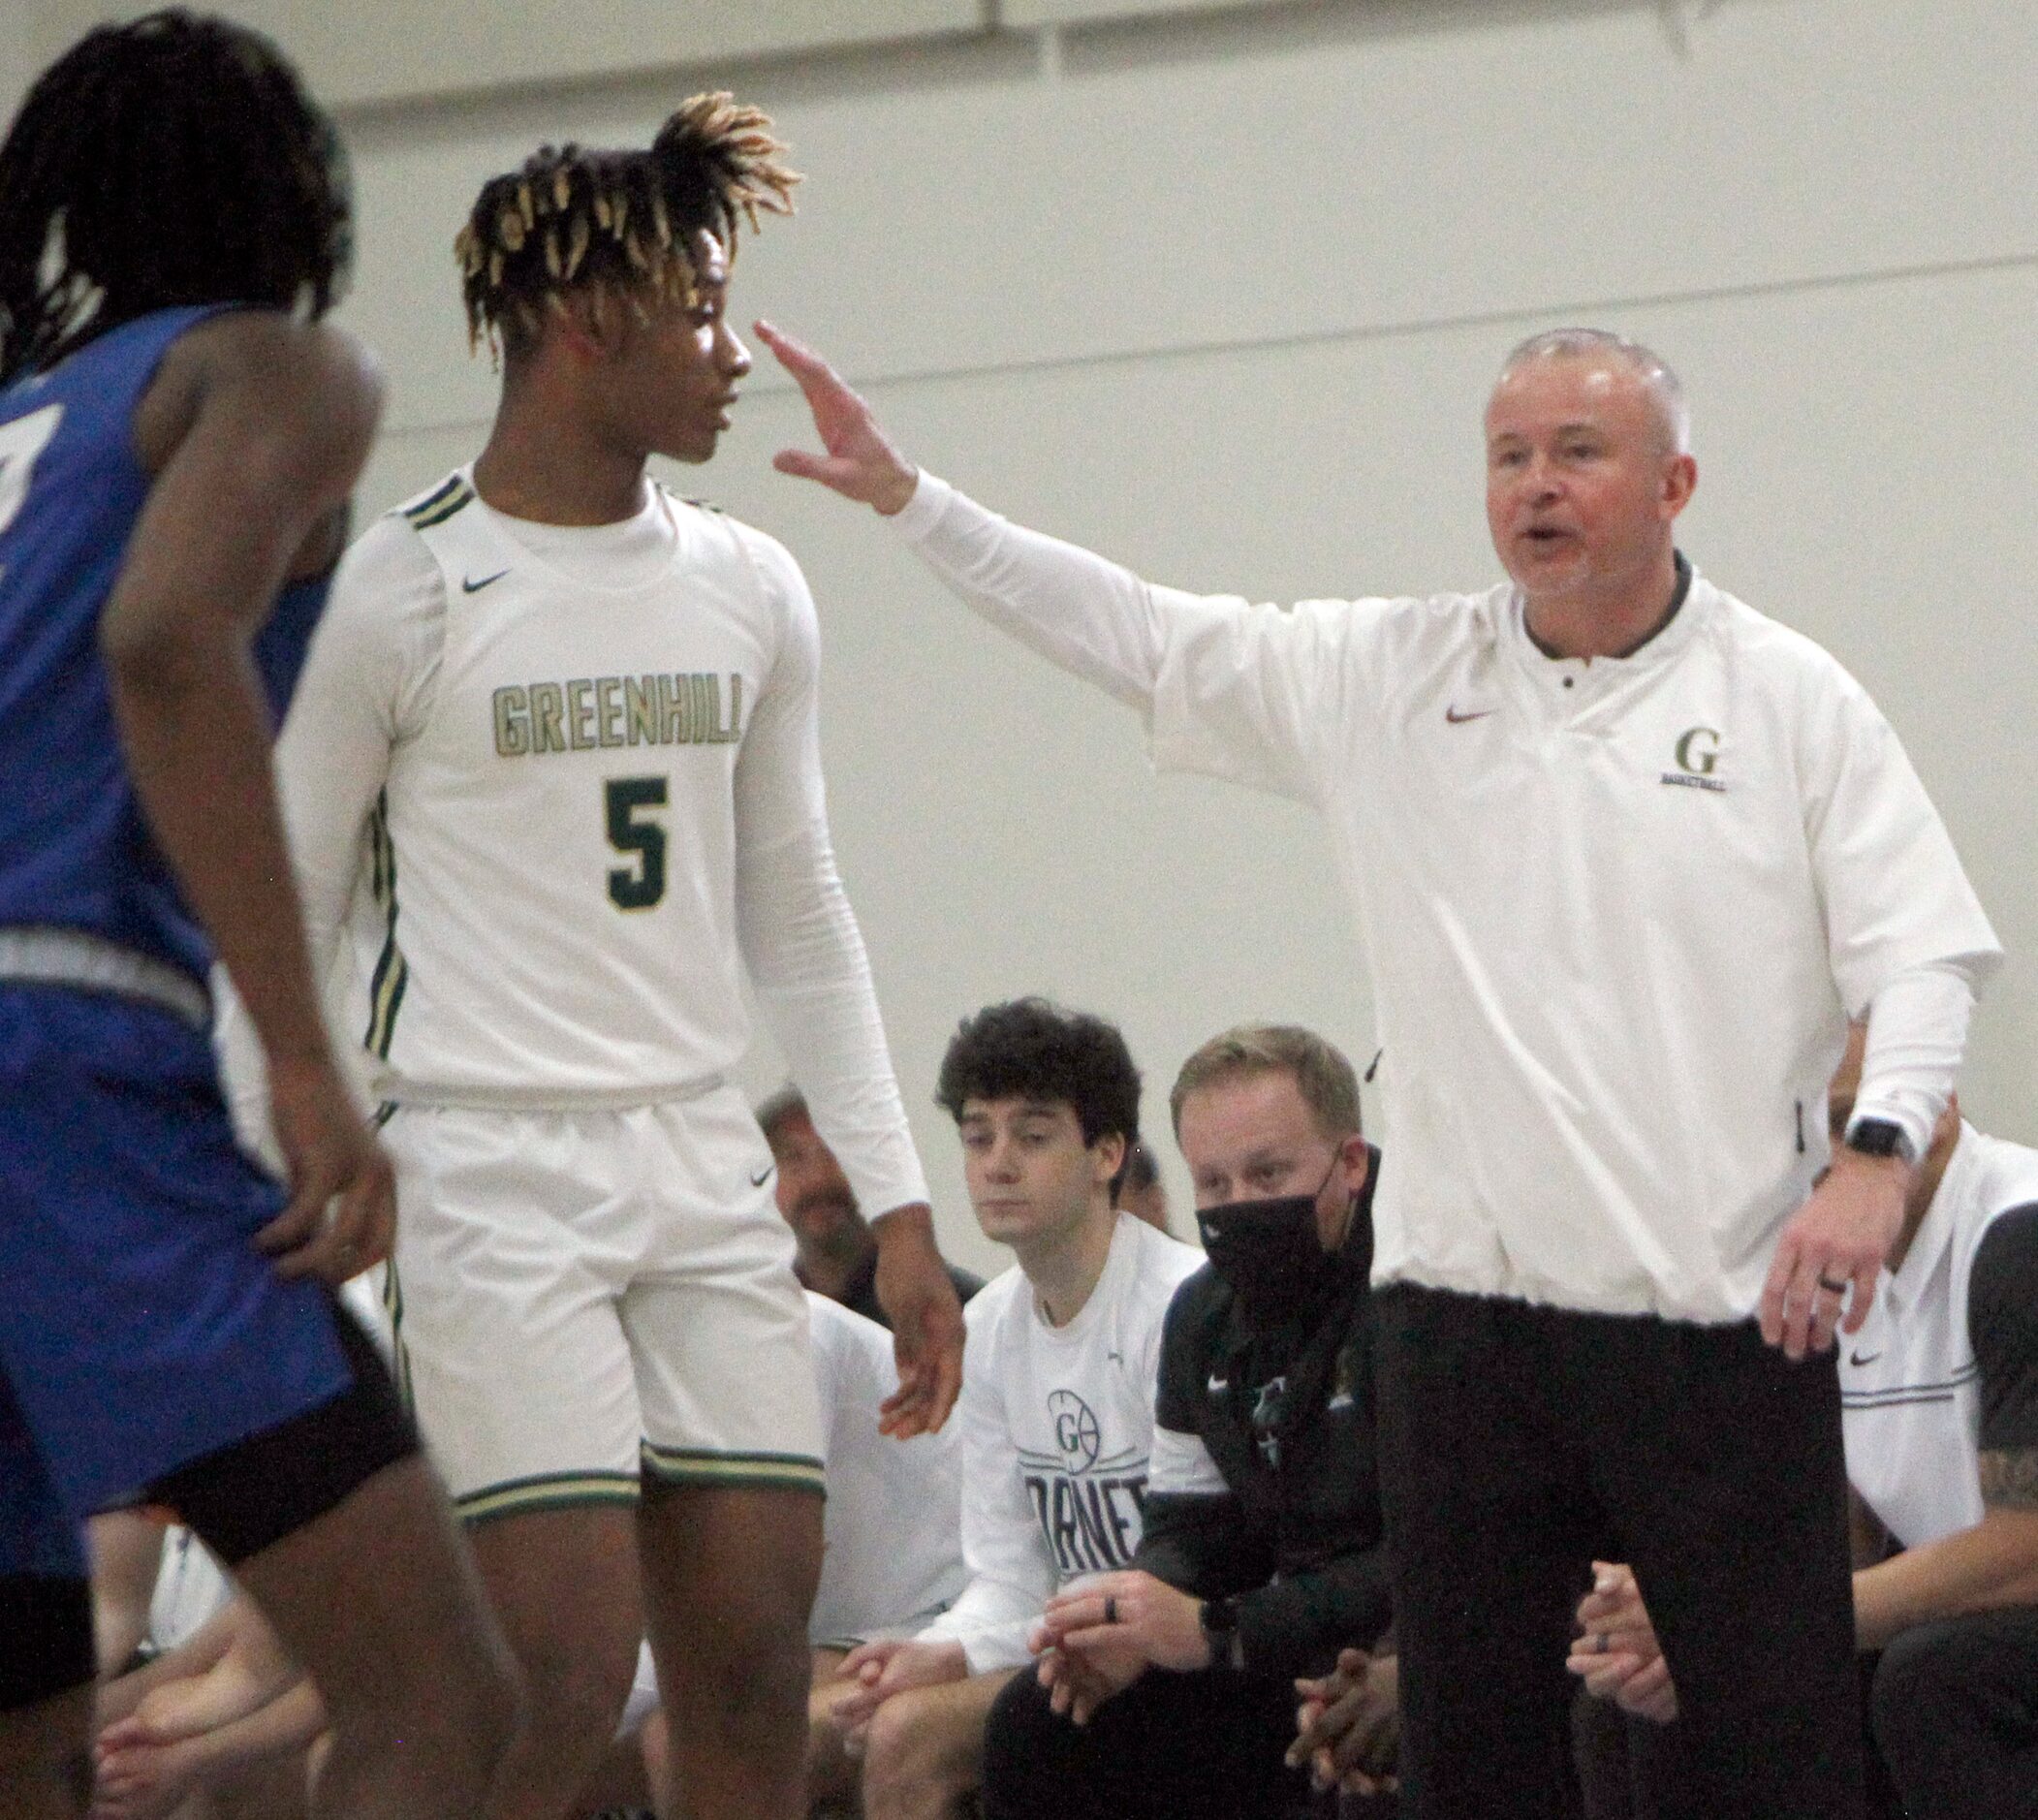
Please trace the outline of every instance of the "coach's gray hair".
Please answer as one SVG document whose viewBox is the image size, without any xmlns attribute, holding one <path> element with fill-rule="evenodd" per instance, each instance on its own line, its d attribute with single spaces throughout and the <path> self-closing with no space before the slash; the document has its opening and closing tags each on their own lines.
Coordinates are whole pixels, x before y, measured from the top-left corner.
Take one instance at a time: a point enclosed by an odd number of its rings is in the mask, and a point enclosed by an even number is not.
<svg viewBox="0 0 2038 1820">
<path fill-rule="evenodd" d="M 1684 455 L 1690 452 L 1689 412 L 1680 379 L 1663 359 L 1644 344 L 1610 331 L 1583 328 L 1565 328 L 1539 333 L 1520 343 L 1508 355 L 1499 373 L 1502 381 L 1531 360 L 1610 356 L 1621 361 L 1643 380 L 1656 410 L 1670 454 Z"/>
</svg>

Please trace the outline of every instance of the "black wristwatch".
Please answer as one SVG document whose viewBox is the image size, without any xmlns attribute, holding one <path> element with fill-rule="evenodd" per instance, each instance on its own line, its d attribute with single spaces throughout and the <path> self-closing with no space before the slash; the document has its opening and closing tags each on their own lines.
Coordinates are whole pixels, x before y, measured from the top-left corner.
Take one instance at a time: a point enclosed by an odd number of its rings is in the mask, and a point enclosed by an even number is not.
<svg viewBox="0 0 2038 1820">
<path fill-rule="evenodd" d="M 1896 1156 L 1906 1162 L 1911 1161 L 1910 1147 L 1901 1127 L 1892 1120 L 1868 1117 L 1858 1121 L 1848 1129 L 1844 1141 L 1848 1147 L 1864 1155 L 1881 1158 Z"/>
<path fill-rule="evenodd" d="M 1204 1600 L 1200 1608 L 1201 1626 L 1209 1647 L 1212 1668 L 1238 1669 L 1242 1666 L 1239 1645 L 1238 1605 L 1234 1598 L 1226 1596 Z"/>
</svg>

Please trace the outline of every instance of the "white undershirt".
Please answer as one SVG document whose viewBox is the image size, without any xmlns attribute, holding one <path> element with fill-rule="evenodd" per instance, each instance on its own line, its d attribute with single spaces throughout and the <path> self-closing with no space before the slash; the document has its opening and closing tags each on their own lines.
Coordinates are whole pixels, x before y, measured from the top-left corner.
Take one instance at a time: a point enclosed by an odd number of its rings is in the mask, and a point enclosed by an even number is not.
<svg viewBox="0 0 2038 1820">
<path fill-rule="evenodd" d="M 678 532 L 662 489 L 646 483 L 643 502 L 630 518 L 593 526 L 563 525 L 516 518 L 478 502 L 504 533 L 552 568 L 577 581 L 606 588 L 632 587 L 655 581 L 670 567 L 678 543 Z"/>
</svg>

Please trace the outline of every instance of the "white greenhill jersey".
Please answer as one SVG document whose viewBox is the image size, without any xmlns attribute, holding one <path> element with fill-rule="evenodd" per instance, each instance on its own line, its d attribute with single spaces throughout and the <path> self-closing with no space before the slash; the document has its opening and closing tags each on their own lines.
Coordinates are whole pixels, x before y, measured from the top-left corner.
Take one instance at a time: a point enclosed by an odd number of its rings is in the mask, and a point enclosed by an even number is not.
<svg viewBox="0 0 2038 1820">
<path fill-rule="evenodd" d="M 446 608 L 439 669 L 429 712 L 394 749 L 371 833 L 371 883 L 383 914 L 374 957 L 368 1047 L 380 1060 L 383 1097 L 529 1102 L 532 1095 L 641 1099 L 680 1091 L 737 1059 L 747 1037 L 737 979 L 735 771 L 768 683 L 779 703 L 807 686 L 811 659 L 740 532 L 726 519 L 674 503 L 678 547 L 669 574 L 612 591 L 560 576 L 506 535 L 460 476 L 370 535 L 419 539 L 435 563 Z"/>
<path fill-rule="evenodd" d="M 344 561 L 278 746 L 278 781 L 316 960 L 326 965 L 345 912 L 367 1002 L 359 1009 L 378 1097 L 410 1104 L 562 1110 L 636 1105 L 701 1092 L 742 1055 L 751 1035 L 740 984 L 746 969 L 859 1197 L 872 1213 L 925 1197 L 886 1049 L 862 944 L 833 863 L 818 750 L 818 618 L 797 563 L 768 536 L 650 486 L 635 519 L 584 529 L 531 524 L 491 511 L 462 471 L 368 529 Z"/>
<path fill-rule="evenodd" d="M 1051 1328 L 1038 1311 L 1031 1285 L 1017 1266 L 988 1284 L 966 1306 L 967 1340 L 958 1410 L 963 1451 L 963 1551 L 971 1581 L 954 1606 L 922 1634 L 961 1640 L 972 1674 L 1028 1662 L 1026 1632 L 1053 1591 L 1083 1575 L 1127 1567 L 1140 1542 L 1154 1429 L 1154 1403 L 1163 1324 L 1175 1289 L 1203 1263 L 1203 1253 L 1120 1213 L 1104 1272 L 1082 1309 L 1065 1327 Z"/>
</svg>

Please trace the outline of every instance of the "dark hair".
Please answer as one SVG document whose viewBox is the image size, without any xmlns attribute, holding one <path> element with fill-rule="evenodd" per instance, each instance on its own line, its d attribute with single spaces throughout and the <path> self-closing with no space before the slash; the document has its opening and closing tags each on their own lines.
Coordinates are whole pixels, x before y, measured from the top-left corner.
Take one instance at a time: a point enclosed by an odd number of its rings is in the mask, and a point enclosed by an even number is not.
<svg viewBox="0 0 2038 1820">
<path fill-rule="evenodd" d="M 1136 1192 L 1152 1187 L 1159 1178 L 1157 1159 L 1149 1146 L 1143 1141 L 1136 1141 L 1129 1146 L 1120 1188 L 1121 1192 Z"/>
<path fill-rule="evenodd" d="M 60 357 L 88 338 L 156 309 L 205 303 L 244 302 L 322 315 L 343 290 L 351 253 L 351 213 L 344 155 L 332 123 L 312 103 L 291 65 L 266 38 L 237 24 L 173 8 L 88 33 L 34 82 L 0 150 L 0 385 Z"/>
<path fill-rule="evenodd" d="M 960 1023 L 943 1058 L 935 1091 L 935 1102 L 959 1122 L 966 1099 L 1023 1098 L 1069 1104 L 1076 1114 L 1086 1146 L 1111 1134 L 1121 1136 L 1129 1149 L 1138 1141 L 1141 1077 L 1118 1028 L 1101 1018 L 1068 1010 L 1035 995 L 987 1007 Z"/>
<path fill-rule="evenodd" d="M 808 1105 L 801 1088 L 789 1081 L 768 1095 L 755 1107 L 753 1115 L 768 1143 L 775 1143 L 776 1133 L 781 1126 L 796 1117 L 812 1120 Z"/>
<path fill-rule="evenodd" d="M 691 296 L 697 279 L 685 242 L 696 230 L 707 229 L 734 260 L 740 220 L 757 230 L 759 209 L 789 214 L 791 190 L 801 178 L 787 166 L 768 115 L 719 92 L 693 96 L 668 118 L 648 150 L 543 146 L 517 170 L 486 181 L 455 243 L 472 344 L 486 340 L 514 355 L 537 339 L 546 311 L 561 309 L 567 292 L 588 291 L 598 311 L 613 297 L 643 312 L 644 297 Z"/>
</svg>

